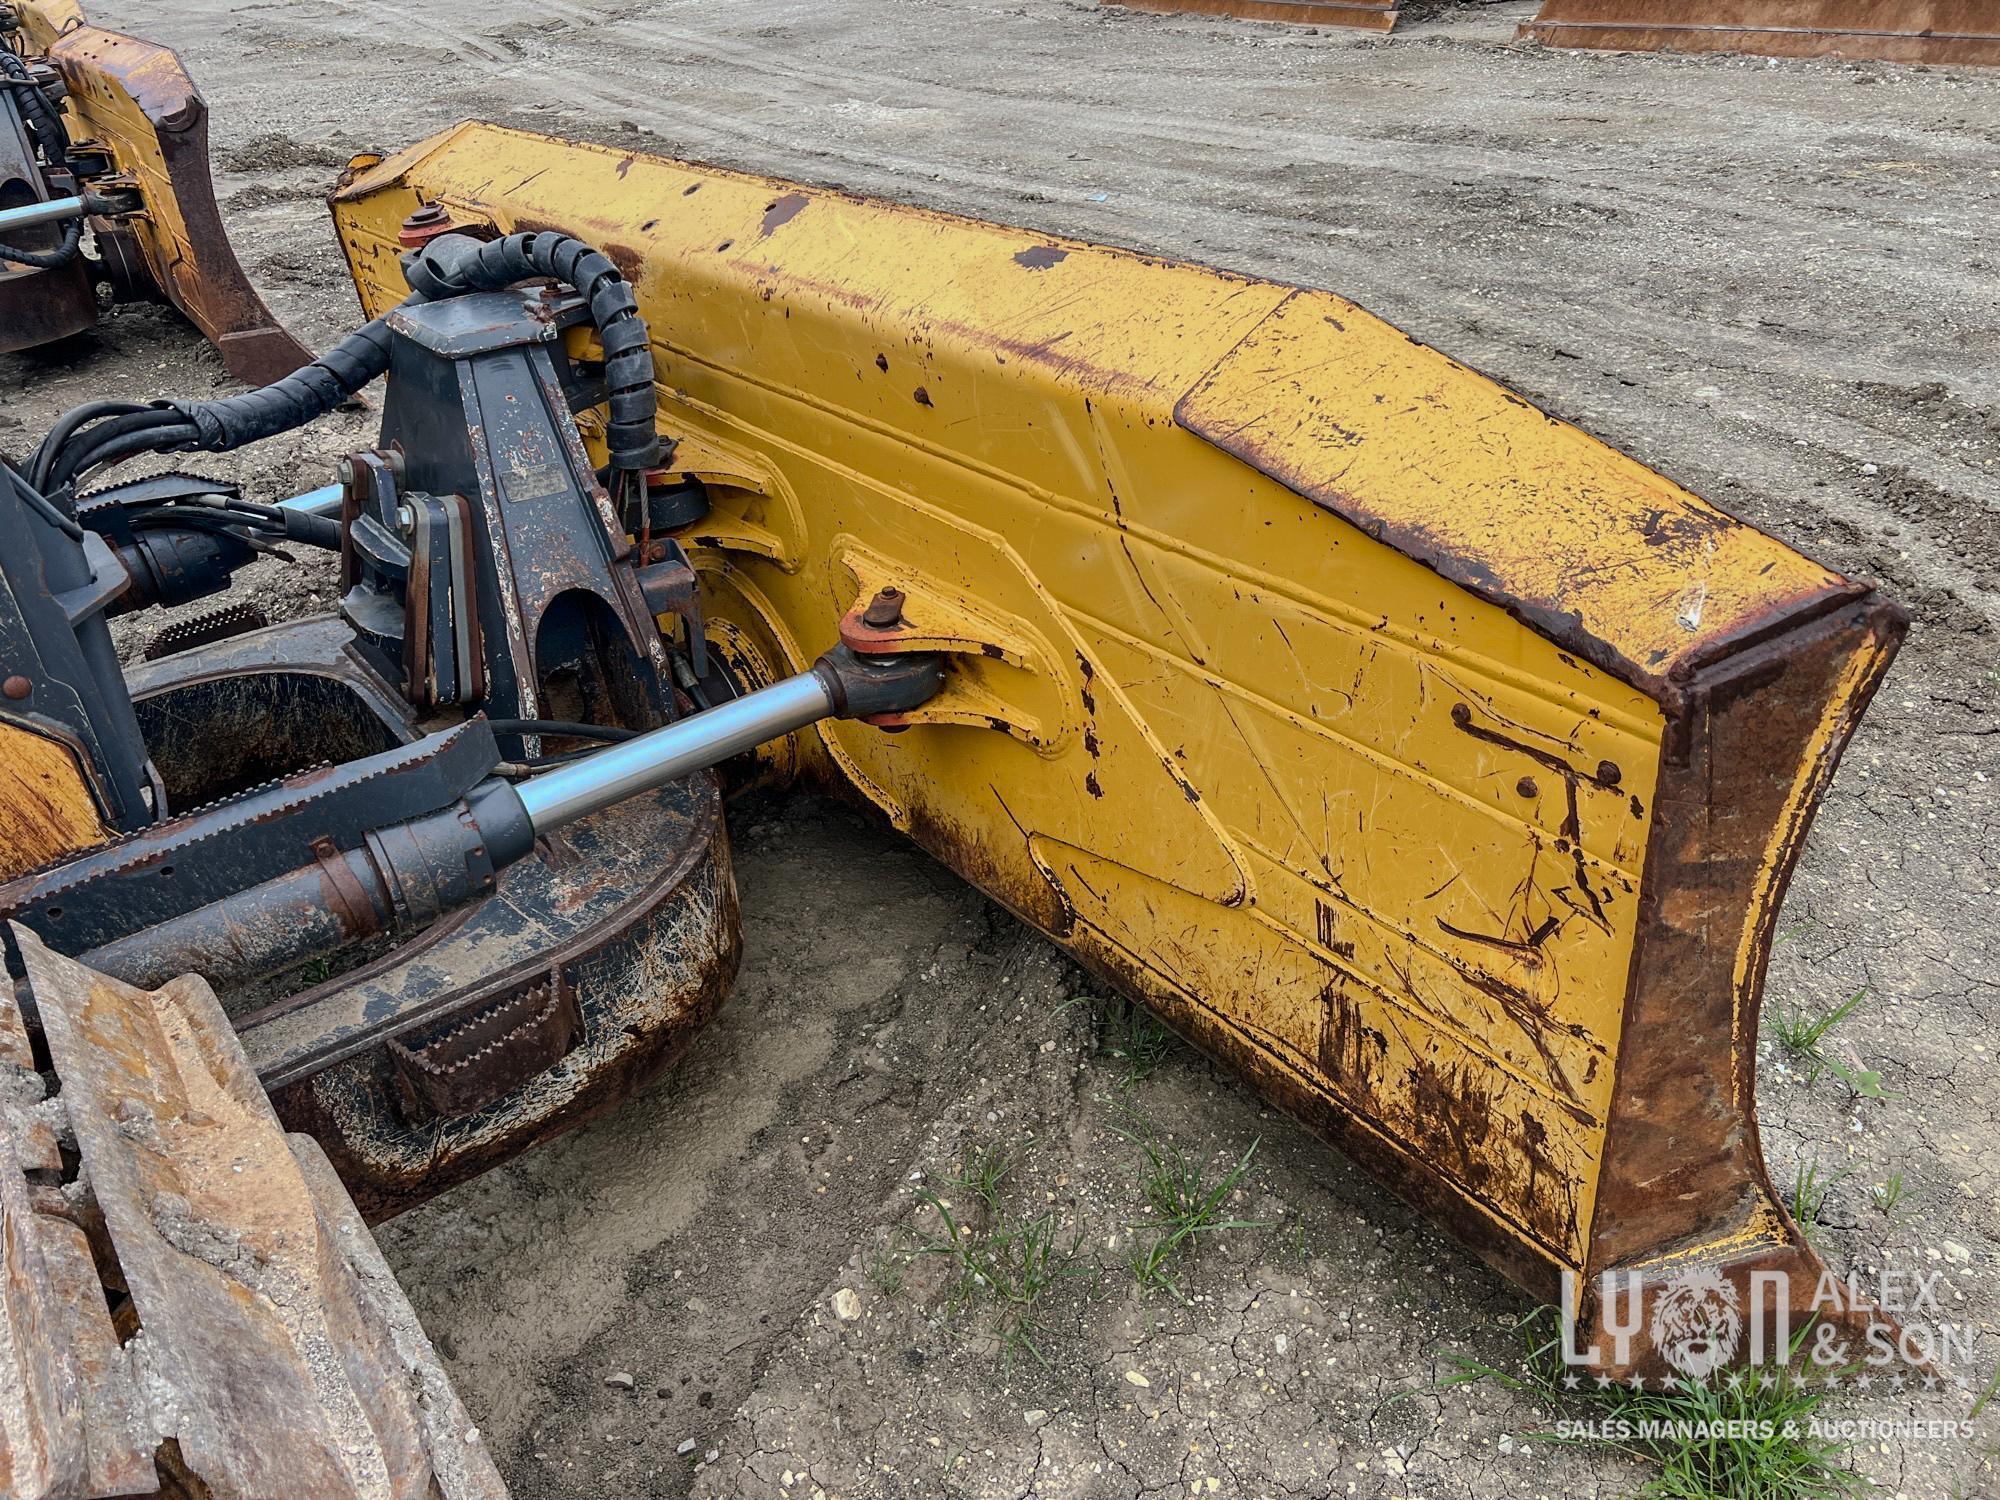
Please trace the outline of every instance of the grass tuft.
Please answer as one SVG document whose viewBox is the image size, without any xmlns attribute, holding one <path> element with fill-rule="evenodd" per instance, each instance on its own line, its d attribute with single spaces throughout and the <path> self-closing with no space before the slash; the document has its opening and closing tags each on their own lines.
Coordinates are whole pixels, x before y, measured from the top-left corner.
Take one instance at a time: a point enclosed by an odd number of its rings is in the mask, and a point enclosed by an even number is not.
<svg viewBox="0 0 2000 1500">
<path fill-rule="evenodd" d="M 1884 1183 L 1871 1189 L 1871 1194 L 1878 1208 L 1885 1213 L 1892 1213 L 1905 1195 L 1904 1173 L 1899 1170 L 1890 1173 Z"/>
<path fill-rule="evenodd" d="M 1808 1082 L 1816 1081 L 1829 1064 L 1822 1052 L 1822 1044 L 1831 1029 L 1850 1014 L 1868 994 L 1869 987 L 1864 985 L 1848 999 L 1815 1017 L 1788 1014 L 1781 1006 L 1773 1006 L 1773 1029 L 1784 1049 L 1809 1067 Z"/>
<path fill-rule="evenodd" d="M 1056 1007 L 1056 1014 L 1076 1006 L 1090 1007 L 1097 1055 L 1119 1064 L 1118 1088 L 1129 1089 L 1150 1076 L 1173 1052 L 1178 1042 L 1173 1032 L 1143 1006 L 1122 997 L 1099 997 L 1081 994 Z"/>
<path fill-rule="evenodd" d="M 1868 1482 L 1848 1466 L 1845 1445 L 1811 1435 L 1810 1421 L 1825 1397 L 1825 1389 L 1801 1380 L 1788 1368 L 1757 1379 L 1738 1375 L 1705 1383 L 1683 1381 L 1661 1390 L 1614 1383 L 1604 1387 L 1564 1364 L 1558 1310 L 1544 1306 L 1521 1320 L 1526 1348 L 1520 1375 L 1461 1356 L 1452 1357 L 1458 1371 L 1438 1384 L 1440 1389 L 1489 1379 L 1530 1398 L 1552 1416 L 1616 1424 L 1611 1436 L 1572 1436 L 1557 1432 L 1531 1434 L 1538 1441 L 1599 1445 L 1635 1456 L 1655 1467 L 1656 1473 L 1636 1492 L 1644 1500 L 1832 1500 L 1865 1492 Z M 1746 1436 L 1713 1436 L 1719 1425 L 1731 1423 Z M 1802 1347 L 1808 1328 L 1796 1336 L 1792 1353 Z"/>
<path fill-rule="evenodd" d="M 1080 1229 L 1065 1242 L 1053 1210 L 1023 1221 L 1010 1216 L 1001 1188 L 1013 1167 L 999 1148 L 986 1148 L 971 1157 L 962 1176 L 946 1180 L 952 1188 L 971 1199 L 962 1217 L 943 1196 L 924 1188 L 917 1196 L 937 1214 L 941 1231 L 913 1230 L 917 1254 L 946 1257 L 953 1273 L 946 1311 L 947 1318 L 977 1306 L 988 1309 L 1004 1369 L 1023 1351 L 1044 1367 L 1048 1363 L 1036 1341 L 1044 1296 L 1063 1278 L 1093 1273 L 1075 1262 L 1083 1237 Z"/>
<path fill-rule="evenodd" d="M 1809 1162 L 1801 1161 L 1796 1169 L 1792 1200 L 1793 1216 L 1809 1242 L 1817 1243 L 1813 1231 L 1820 1226 L 1822 1212 L 1831 1189 L 1850 1173 L 1844 1169 L 1824 1179 L 1820 1175 L 1819 1161 L 1815 1158 Z"/>
<path fill-rule="evenodd" d="M 1116 1127 L 1116 1132 L 1139 1147 L 1144 1158 L 1140 1179 L 1141 1193 L 1151 1216 L 1126 1225 L 1134 1234 L 1134 1247 L 1128 1260 L 1143 1294 L 1161 1291 L 1184 1303 L 1175 1269 L 1179 1260 L 1196 1252 L 1200 1236 L 1231 1230 L 1264 1227 L 1266 1221 L 1252 1221 L 1225 1216 L 1223 1205 L 1245 1176 L 1260 1141 L 1254 1140 L 1239 1159 L 1211 1180 L 1212 1164 L 1191 1159 L 1140 1121 L 1131 1128 Z"/>
</svg>

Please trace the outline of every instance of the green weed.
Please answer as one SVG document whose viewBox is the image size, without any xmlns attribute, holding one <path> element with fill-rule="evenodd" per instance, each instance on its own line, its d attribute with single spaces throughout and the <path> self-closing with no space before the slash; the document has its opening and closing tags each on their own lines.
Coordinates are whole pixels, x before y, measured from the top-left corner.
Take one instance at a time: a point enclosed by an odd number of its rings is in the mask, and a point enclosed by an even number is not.
<svg viewBox="0 0 2000 1500">
<path fill-rule="evenodd" d="M 1733 1376 L 1706 1383 L 1680 1381 L 1659 1390 L 1616 1383 L 1601 1386 L 1563 1363 L 1556 1309 L 1543 1307 L 1520 1321 L 1527 1347 L 1520 1375 L 1456 1355 L 1457 1372 L 1438 1384 L 1440 1389 L 1489 1379 L 1530 1398 L 1551 1415 L 1618 1423 L 1618 1436 L 1532 1435 L 1539 1441 L 1600 1445 L 1641 1458 L 1658 1471 L 1636 1492 L 1644 1500 L 1827 1500 L 1863 1493 L 1867 1482 L 1846 1465 L 1843 1445 L 1810 1435 L 1810 1420 L 1824 1399 L 1825 1389 L 1802 1381 L 1789 1368 L 1760 1377 Z M 1744 1436 L 1709 1436 L 1733 1422 Z M 1795 1357 L 1809 1329 L 1801 1329 L 1790 1350 Z"/>
<path fill-rule="evenodd" d="M 1871 1189 L 1871 1194 L 1878 1208 L 1885 1213 L 1892 1213 L 1905 1194 L 1904 1175 L 1900 1170 L 1891 1172 L 1884 1183 Z"/>
<path fill-rule="evenodd" d="M 1231 1230 L 1264 1227 L 1265 1221 L 1252 1221 L 1225 1216 L 1223 1205 L 1247 1172 L 1259 1142 L 1255 1139 L 1237 1161 L 1210 1181 L 1211 1164 L 1192 1159 L 1140 1122 L 1131 1128 L 1117 1127 L 1117 1133 L 1139 1146 L 1144 1159 L 1140 1179 L 1141 1193 L 1151 1216 L 1126 1225 L 1134 1233 L 1134 1247 L 1128 1260 L 1143 1294 L 1161 1290 L 1184 1303 L 1174 1269 L 1179 1259 L 1196 1251 L 1199 1236 Z"/>
<path fill-rule="evenodd" d="M 1808 1081 L 1816 1081 L 1828 1063 L 1821 1051 L 1821 1044 L 1830 1030 L 1853 1011 L 1868 993 L 1868 986 L 1864 985 L 1845 1001 L 1814 1017 L 1787 1014 L 1782 1007 L 1774 1006 L 1773 1028 L 1782 1046 L 1795 1057 L 1809 1065 Z"/>
<path fill-rule="evenodd" d="M 1173 1052 L 1178 1042 L 1173 1032 L 1144 1007 L 1121 997 L 1098 997 L 1081 994 L 1055 1008 L 1057 1014 L 1076 1006 L 1090 1007 L 1097 1056 L 1115 1061 L 1120 1067 L 1118 1086 L 1127 1090 L 1151 1075 Z"/>
<path fill-rule="evenodd" d="M 1801 1162 L 1796 1170 L 1792 1199 L 1793 1216 L 1809 1242 L 1816 1242 L 1814 1231 L 1819 1225 L 1821 1215 L 1831 1189 L 1850 1173 L 1845 1169 L 1825 1178 L 1821 1177 L 1817 1158 L 1809 1162 Z"/>
<path fill-rule="evenodd" d="M 2000 1366 L 1996 1366 L 1994 1373 L 1989 1379 L 1969 1411 L 1968 1420 L 1977 1420 L 1997 1393 L 2000 1393 Z"/>
<path fill-rule="evenodd" d="M 1024 1351 L 1042 1365 L 1047 1363 L 1036 1341 L 1043 1298 L 1061 1279 L 1093 1272 L 1074 1263 L 1083 1237 L 1080 1229 L 1065 1241 L 1053 1210 L 1023 1221 L 1010 1215 L 1001 1190 L 1012 1167 L 1000 1149 L 988 1147 L 971 1158 L 962 1176 L 946 1180 L 970 1200 L 962 1217 L 943 1196 L 924 1188 L 917 1196 L 936 1213 L 942 1232 L 915 1229 L 916 1254 L 946 1257 L 953 1271 L 946 1316 L 982 1306 L 991 1313 L 991 1331 L 999 1342 L 1003 1367 Z"/>
<path fill-rule="evenodd" d="M 1886 1099 L 1892 1096 L 1881 1085 L 1881 1076 L 1878 1070 L 1864 1068 L 1856 1055 L 1851 1066 L 1831 1057 L 1823 1059 L 1826 1068 L 1837 1076 L 1857 1098 Z"/>
</svg>

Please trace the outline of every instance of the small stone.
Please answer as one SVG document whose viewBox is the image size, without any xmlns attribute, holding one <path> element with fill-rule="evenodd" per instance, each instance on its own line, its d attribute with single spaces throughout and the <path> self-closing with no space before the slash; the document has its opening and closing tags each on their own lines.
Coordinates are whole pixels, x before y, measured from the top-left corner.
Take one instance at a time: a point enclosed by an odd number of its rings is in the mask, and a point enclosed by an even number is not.
<svg viewBox="0 0 2000 1500">
<path fill-rule="evenodd" d="M 795 1485 L 797 1477 L 793 1470 L 787 1469 L 780 1476 L 780 1486 L 788 1490 Z"/>
<path fill-rule="evenodd" d="M 1142 1388 L 1150 1388 L 1150 1380 L 1142 1373 L 1136 1370 L 1128 1370 L 1124 1377 L 1129 1384 Z"/>
<path fill-rule="evenodd" d="M 677 1455 L 686 1455 L 692 1453 L 696 1447 L 695 1439 L 687 1438 L 678 1444 L 675 1451 Z"/>
<path fill-rule="evenodd" d="M 1023 1413 L 1025 1423 L 1031 1427 L 1045 1420 L 1048 1414 L 1045 1409 L 1031 1409 Z"/>
<path fill-rule="evenodd" d="M 1054 1039 L 1044 1040 L 1040 1045 L 1040 1051 L 1045 1054 L 1053 1054 L 1057 1049 L 1057 1044 Z"/>
<path fill-rule="evenodd" d="M 630 1391 L 634 1389 L 636 1384 L 635 1378 L 630 1372 L 616 1372 L 605 1377 L 604 1384 L 609 1387 L 623 1391 Z"/>
<path fill-rule="evenodd" d="M 1860 466 L 1860 472 L 1864 475 L 1872 476 L 1879 473 L 1879 466 L 1873 463 L 1865 463 Z"/>
<path fill-rule="evenodd" d="M 706 1451 L 704 1455 L 704 1462 L 708 1464 L 713 1464 L 719 1459 L 719 1450 L 710 1449 Z"/>
<path fill-rule="evenodd" d="M 844 1287 L 834 1293 L 830 1304 L 835 1315 L 839 1320 L 851 1322 L 860 1318 L 862 1313 L 859 1297 L 853 1289 Z"/>
<path fill-rule="evenodd" d="M 1969 1264 L 1972 1258 L 1970 1249 L 1956 1240 L 1947 1238 L 1941 1243 L 1945 1260 L 1953 1264 L 1962 1265 Z"/>
</svg>

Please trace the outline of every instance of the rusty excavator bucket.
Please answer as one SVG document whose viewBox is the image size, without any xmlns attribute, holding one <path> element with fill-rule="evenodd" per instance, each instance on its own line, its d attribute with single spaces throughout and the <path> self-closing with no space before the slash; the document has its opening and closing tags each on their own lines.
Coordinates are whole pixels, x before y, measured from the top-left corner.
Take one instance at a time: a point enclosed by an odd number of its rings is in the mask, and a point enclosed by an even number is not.
<svg viewBox="0 0 2000 1500">
<path fill-rule="evenodd" d="M 1535 18 L 1521 26 L 1518 35 L 1553 47 L 1633 51 L 1728 52 L 1787 57 L 1825 57 L 1939 65 L 2000 65 L 2000 10 L 1987 0 L 1545 0 Z"/>
<path fill-rule="evenodd" d="M 222 1500 L 505 1500 L 498 1472 L 359 1214 L 313 1139 L 284 1133 L 214 994 L 198 977 L 180 976 L 152 993 L 123 985 L 43 947 L 27 928 L 14 929 L 49 1055 L 39 1067 L 13 994 L 0 991 L 0 1490 L 21 1500 L 144 1494 Z"/>
<path fill-rule="evenodd" d="M 0 90 L 0 217 L 35 204 L 49 212 L 73 203 L 69 217 L 0 232 L 0 246 L 17 246 L 56 264 L 23 264 L 0 253 L 0 353 L 31 347 L 87 330 L 97 322 L 96 283 L 105 283 L 119 300 L 165 300 L 186 316 L 217 348 L 231 374 L 251 384 L 269 383 L 309 362 L 313 355 L 279 325 L 243 272 L 222 226 L 210 175 L 206 104 L 177 55 L 167 47 L 88 24 L 74 0 L 16 0 L 1 8 L 0 63 L 17 86 Z M 88 221 L 95 255 L 85 254 L 66 223 Z"/>
<path fill-rule="evenodd" d="M 1199 14 L 1249 20 L 1347 28 L 1387 34 L 1394 30 L 1399 20 L 1402 0 L 1109 0 L 1113 4 L 1163 14 Z"/>
<path fill-rule="evenodd" d="M 855 653 L 941 653 L 944 689 L 915 709 L 805 727 L 766 759 L 853 795 L 1423 1208 L 1532 1294 L 1599 1313 L 1590 1290 L 1602 1274 L 1785 1272 L 1802 1299 L 1822 1266 L 1770 1183 L 1759 1146 L 1754 1087 L 1759 1003 L 1776 914 L 1815 808 L 1905 629 L 1901 610 L 1332 294 L 681 162 L 467 123 L 388 159 L 359 158 L 333 203 L 340 240 L 370 316 L 403 300 L 406 223 L 482 236 L 556 229 L 598 244 L 632 282 L 656 360 L 659 429 L 703 509 L 670 533 L 691 559 L 710 646 L 748 684 L 787 680 L 835 633 Z M 601 414 L 584 412 L 585 443 L 603 457 Z"/>
</svg>

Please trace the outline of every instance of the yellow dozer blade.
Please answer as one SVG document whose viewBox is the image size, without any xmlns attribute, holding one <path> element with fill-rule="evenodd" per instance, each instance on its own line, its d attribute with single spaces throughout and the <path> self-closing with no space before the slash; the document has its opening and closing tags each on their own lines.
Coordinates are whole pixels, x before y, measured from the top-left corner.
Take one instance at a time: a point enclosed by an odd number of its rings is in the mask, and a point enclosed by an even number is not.
<svg viewBox="0 0 2000 1500">
<path fill-rule="evenodd" d="M 673 466 L 705 485 L 711 513 L 679 535 L 698 567 L 713 635 L 741 676 L 764 681 L 799 669 L 839 635 L 867 647 L 855 606 L 892 580 L 906 596 L 891 641 L 952 653 L 948 689 L 894 734 L 828 722 L 794 748 L 808 777 L 858 793 L 919 843 L 1430 1212 L 1536 1296 L 1564 1294 L 1564 1272 L 1785 1269 L 1803 1298 L 1821 1264 L 1772 1190 L 1759 1149 L 1753 1082 L 1759 996 L 1780 896 L 1837 757 L 1904 632 L 1901 611 L 1336 296 L 808 187 L 468 123 L 389 159 L 359 158 L 335 198 L 337 226 L 366 310 L 378 315 L 405 295 L 396 234 L 406 217 L 505 231 L 560 228 L 599 243 L 632 280 L 655 343 L 662 431 L 680 440 Z"/>
<path fill-rule="evenodd" d="M 221 222 L 210 173 L 206 103 L 177 55 L 168 47 L 88 24 L 75 0 L 16 0 L 12 8 L 26 53 L 56 70 L 68 92 L 62 108 L 75 162 L 89 191 L 120 204 L 120 214 L 92 216 L 93 239 L 102 274 L 120 298 L 158 298 L 172 304 L 214 344 L 232 375 L 251 384 L 271 383 L 312 360 L 313 355 L 279 324 L 239 265 Z M 96 310 L 87 287 L 74 317 L 58 327 L 33 310 L 50 297 L 49 281 L 16 276 L 0 279 L 0 349 L 24 348 L 90 326 Z"/>
</svg>

